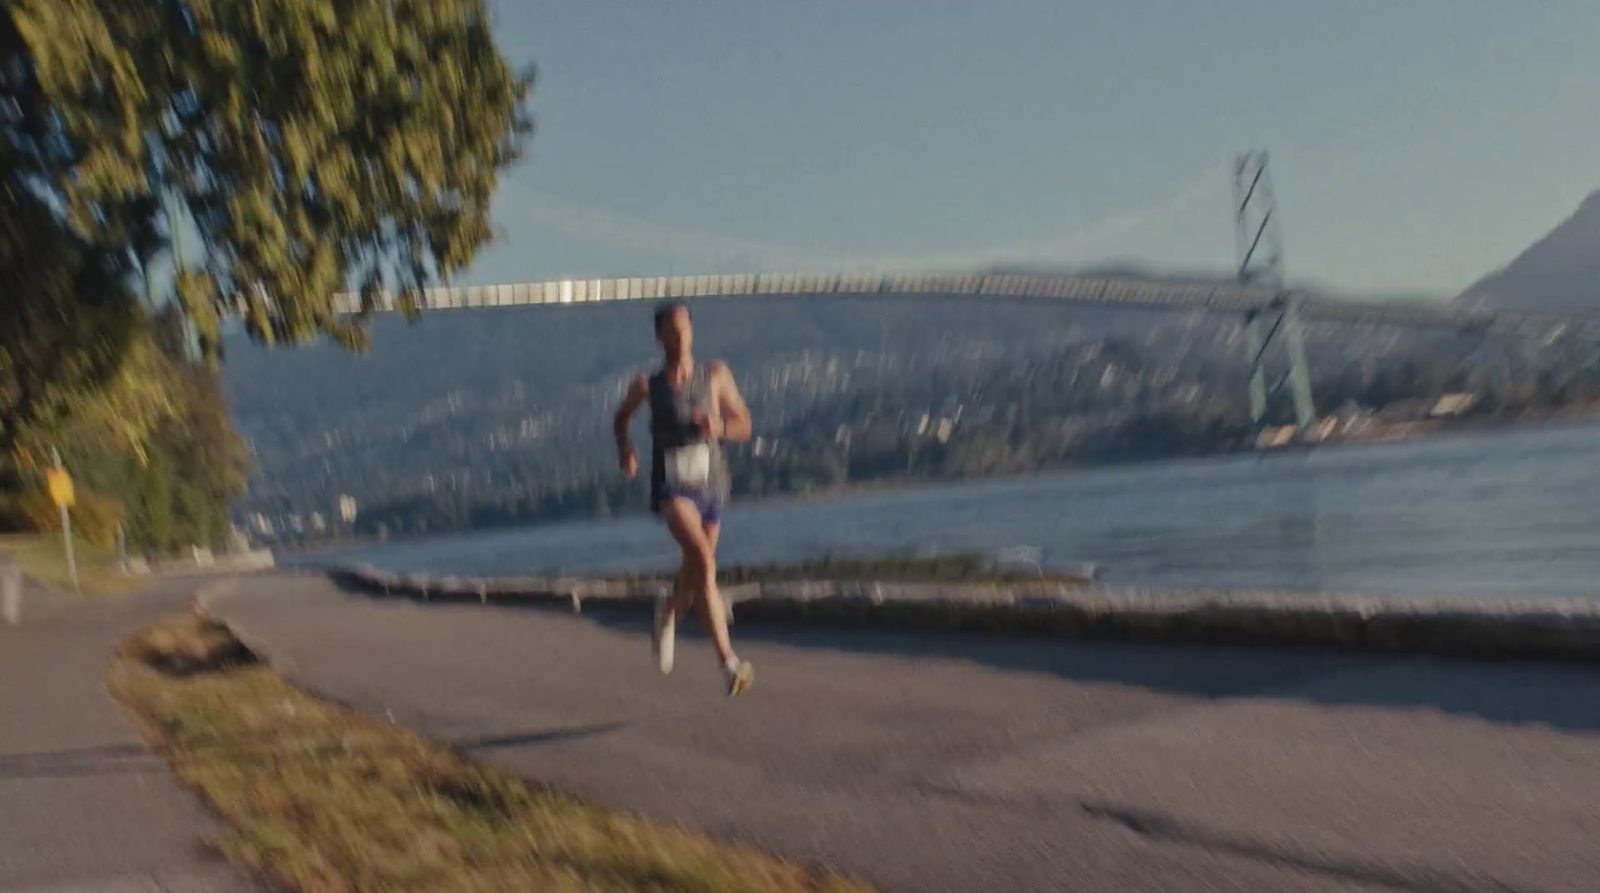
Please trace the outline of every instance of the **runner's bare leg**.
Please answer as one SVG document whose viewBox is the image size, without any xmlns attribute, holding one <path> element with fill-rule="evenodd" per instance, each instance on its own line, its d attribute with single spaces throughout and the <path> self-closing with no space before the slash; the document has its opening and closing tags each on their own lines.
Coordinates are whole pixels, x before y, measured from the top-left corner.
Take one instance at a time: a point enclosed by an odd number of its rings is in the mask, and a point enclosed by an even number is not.
<svg viewBox="0 0 1600 893">
<path fill-rule="evenodd" d="M 671 608 L 675 617 L 680 618 L 687 617 L 692 610 L 695 602 L 695 588 L 692 584 L 691 571 L 688 565 L 683 564 L 674 581 Z M 720 522 L 701 524 L 714 558 L 720 535 Z"/>
<path fill-rule="evenodd" d="M 675 618 L 682 618 L 688 616 L 694 604 L 694 591 L 691 581 L 690 569 L 686 563 L 681 563 L 674 580 L 671 592 L 670 610 Z"/>
<path fill-rule="evenodd" d="M 709 536 L 698 509 L 691 500 L 676 498 L 665 504 L 661 509 L 669 531 L 682 550 L 682 567 L 688 571 L 689 593 L 698 597 L 704 622 L 713 639 L 720 664 L 725 665 L 735 657 L 727 627 L 726 611 L 716 581 L 715 540 Z"/>
</svg>

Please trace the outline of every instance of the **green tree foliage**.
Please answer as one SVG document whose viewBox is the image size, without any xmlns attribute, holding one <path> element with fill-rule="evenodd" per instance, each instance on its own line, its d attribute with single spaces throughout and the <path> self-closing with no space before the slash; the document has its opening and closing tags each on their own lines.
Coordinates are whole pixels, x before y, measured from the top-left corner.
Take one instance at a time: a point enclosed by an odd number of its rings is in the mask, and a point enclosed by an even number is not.
<svg viewBox="0 0 1600 893">
<path fill-rule="evenodd" d="M 364 328 L 337 315 L 331 296 L 350 285 L 358 286 L 369 309 L 387 289 L 411 312 L 421 287 L 460 269 L 490 237 L 489 205 L 500 169 L 516 157 L 529 126 L 524 101 L 530 81 L 512 70 L 495 48 L 482 0 L 9 0 L 0 11 L 0 171 L 12 188 L 41 198 L 79 239 L 110 253 L 129 269 L 141 266 L 176 234 L 169 218 L 192 225 L 204 247 L 201 269 L 179 284 L 179 297 L 206 345 L 216 345 L 220 317 L 237 312 L 253 336 L 268 341 L 305 339 L 324 332 L 352 345 L 364 342 Z"/>
<path fill-rule="evenodd" d="M 80 509 L 73 511 L 78 532 L 95 541 L 109 545 L 117 521 L 124 522 L 130 547 L 155 553 L 175 552 L 190 545 L 222 546 L 229 528 L 228 502 L 243 492 L 246 466 L 245 448 L 232 429 L 215 370 L 181 361 L 176 317 L 169 313 L 137 330 L 127 364 L 110 384 L 72 396 L 72 409 L 57 425 L 24 432 L 22 450 L 41 466 L 50 445 L 58 445 L 78 484 Z M 33 480 L 25 505 L 32 527 L 54 529 L 55 512 Z"/>
<path fill-rule="evenodd" d="M 0 464 L 0 485 L 15 473 L 6 466 L 25 426 L 53 423 L 67 411 L 72 399 L 116 378 L 140 322 L 137 307 L 121 282 L 115 258 L 71 234 L 57 230 L 52 214 L 36 196 L 12 184 L 0 184 L 0 321 Z"/>
<path fill-rule="evenodd" d="M 463 267 L 490 238 L 489 205 L 501 169 L 515 159 L 531 126 L 525 105 L 530 78 L 512 70 L 494 47 L 485 0 L 8 0 L 0 5 L 0 372 L 0 489 L 14 505 L 45 443 L 71 443 L 74 463 L 99 492 L 120 497 L 145 544 L 157 549 L 213 540 L 226 525 L 226 498 L 241 487 L 241 454 L 212 372 L 188 368 L 168 345 L 158 346 L 128 282 L 152 283 L 151 262 L 168 250 L 177 256 L 174 298 L 208 357 L 217 357 L 223 319 L 238 315 L 253 338 L 295 342 L 325 333 L 350 347 L 366 344 L 365 320 L 339 314 L 334 294 L 356 289 L 366 311 L 391 295 L 400 309 L 414 314 L 421 288 Z M 175 249 L 186 237 L 197 250 Z"/>
<path fill-rule="evenodd" d="M 232 430 L 215 372 L 202 368 L 182 366 L 175 384 L 181 395 L 181 413 L 165 421 L 157 431 L 149 463 L 141 468 L 131 467 L 126 456 L 119 457 L 125 488 L 134 491 L 125 499 L 130 546 L 151 552 L 173 553 L 193 544 L 219 549 L 225 542 L 229 527 L 228 502 L 244 490 L 246 461 L 243 446 Z"/>
<path fill-rule="evenodd" d="M 138 467 L 146 464 L 159 426 L 182 412 L 178 401 L 183 396 L 173 384 L 182 371 L 180 363 L 161 348 L 146 326 L 142 325 L 128 346 L 121 366 L 108 380 L 93 387 L 77 389 L 66 396 L 55 424 L 41 424 L 22 432 L 21 446 L 33 460 L 48 453 L 50 446 L 66 439 L 102 454 L 127 454 Z"/>
</svg>

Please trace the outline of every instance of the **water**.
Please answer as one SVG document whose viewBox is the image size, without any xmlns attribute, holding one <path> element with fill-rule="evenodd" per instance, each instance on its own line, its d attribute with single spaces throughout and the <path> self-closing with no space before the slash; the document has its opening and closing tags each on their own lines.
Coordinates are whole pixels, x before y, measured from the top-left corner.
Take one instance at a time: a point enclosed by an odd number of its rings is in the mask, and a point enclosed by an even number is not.
<svg viewBox="0 0 1600 893">
<path fill-rule="evenodd" d="M 1046 565 L 1097 562 L 1110 582 L 1157 586 L 1479 596 L 1483 595 L 1600 596 L 1600 426 L 1516 430 L 1266 456 L 1235 456 L 903 490 L 825 502 L 735 506 L 724 527 L 723 563 L 761 563 L 892 552 L 996 550 L 1017 544 L 1041 548 Z M 421 570 L 470 574 L 608 571 L 673 567 L 677 552 L 658 523 L 648 516 L 455 536 L 351 550 L 333 557 L 403 571 Z"/>
</svg>

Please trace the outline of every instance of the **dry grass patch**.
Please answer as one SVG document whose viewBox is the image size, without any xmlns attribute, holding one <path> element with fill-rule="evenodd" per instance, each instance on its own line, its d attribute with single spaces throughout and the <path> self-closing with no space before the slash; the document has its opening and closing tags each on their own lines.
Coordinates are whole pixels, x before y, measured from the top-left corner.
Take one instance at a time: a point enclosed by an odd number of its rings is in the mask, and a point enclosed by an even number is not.
<svg viewBox="0 0 1600 893">
<path fill-rule="evenodd" d="M 230 823 L 234 833 L 222 844 L 229 855 L 302 891 L 748 891 L 865 891 L 861 886 L 691 833 L 589 806 L 478 763 L 393 726 L 318 699 L 292 686 L 238 642 L 224 624 L 191 615 L 159 624 L 130 637 L 111 665 L 108 677 L 115 693 L 136 712 L 183 779 L 199 790 Z"/>
</svg>

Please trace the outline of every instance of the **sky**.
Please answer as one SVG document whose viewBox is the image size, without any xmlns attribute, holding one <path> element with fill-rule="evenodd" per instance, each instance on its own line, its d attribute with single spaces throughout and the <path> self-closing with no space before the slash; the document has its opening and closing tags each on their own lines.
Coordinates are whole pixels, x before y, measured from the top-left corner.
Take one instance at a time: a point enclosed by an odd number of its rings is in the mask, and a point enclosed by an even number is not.
<svg viewBox="0 0 1600 893">
<path fill-rule="evenodd" d="M 1244 148 L 1270 151 L 1289 281 L 1358 294 L 1452 295 L 1505 263 L 1572 212 L 1600 178 L 1600 1 L 1572 0 L 992 0 L 967 3 L 899 0 L 491 0 L 503 52 L 538 71 L 531 107 L 538 123 L 526 158 L 503 177 L 494 212 L 499 238 L 458 282 L 488 283 L 564 277 L 838 268 L 943 268 L 1002 262 L 1078 267 L 1116 261 L 1180 270 L 1229 270 L 1235 253 L 1230 191 L 1233 157 Z"/>
</svg>

